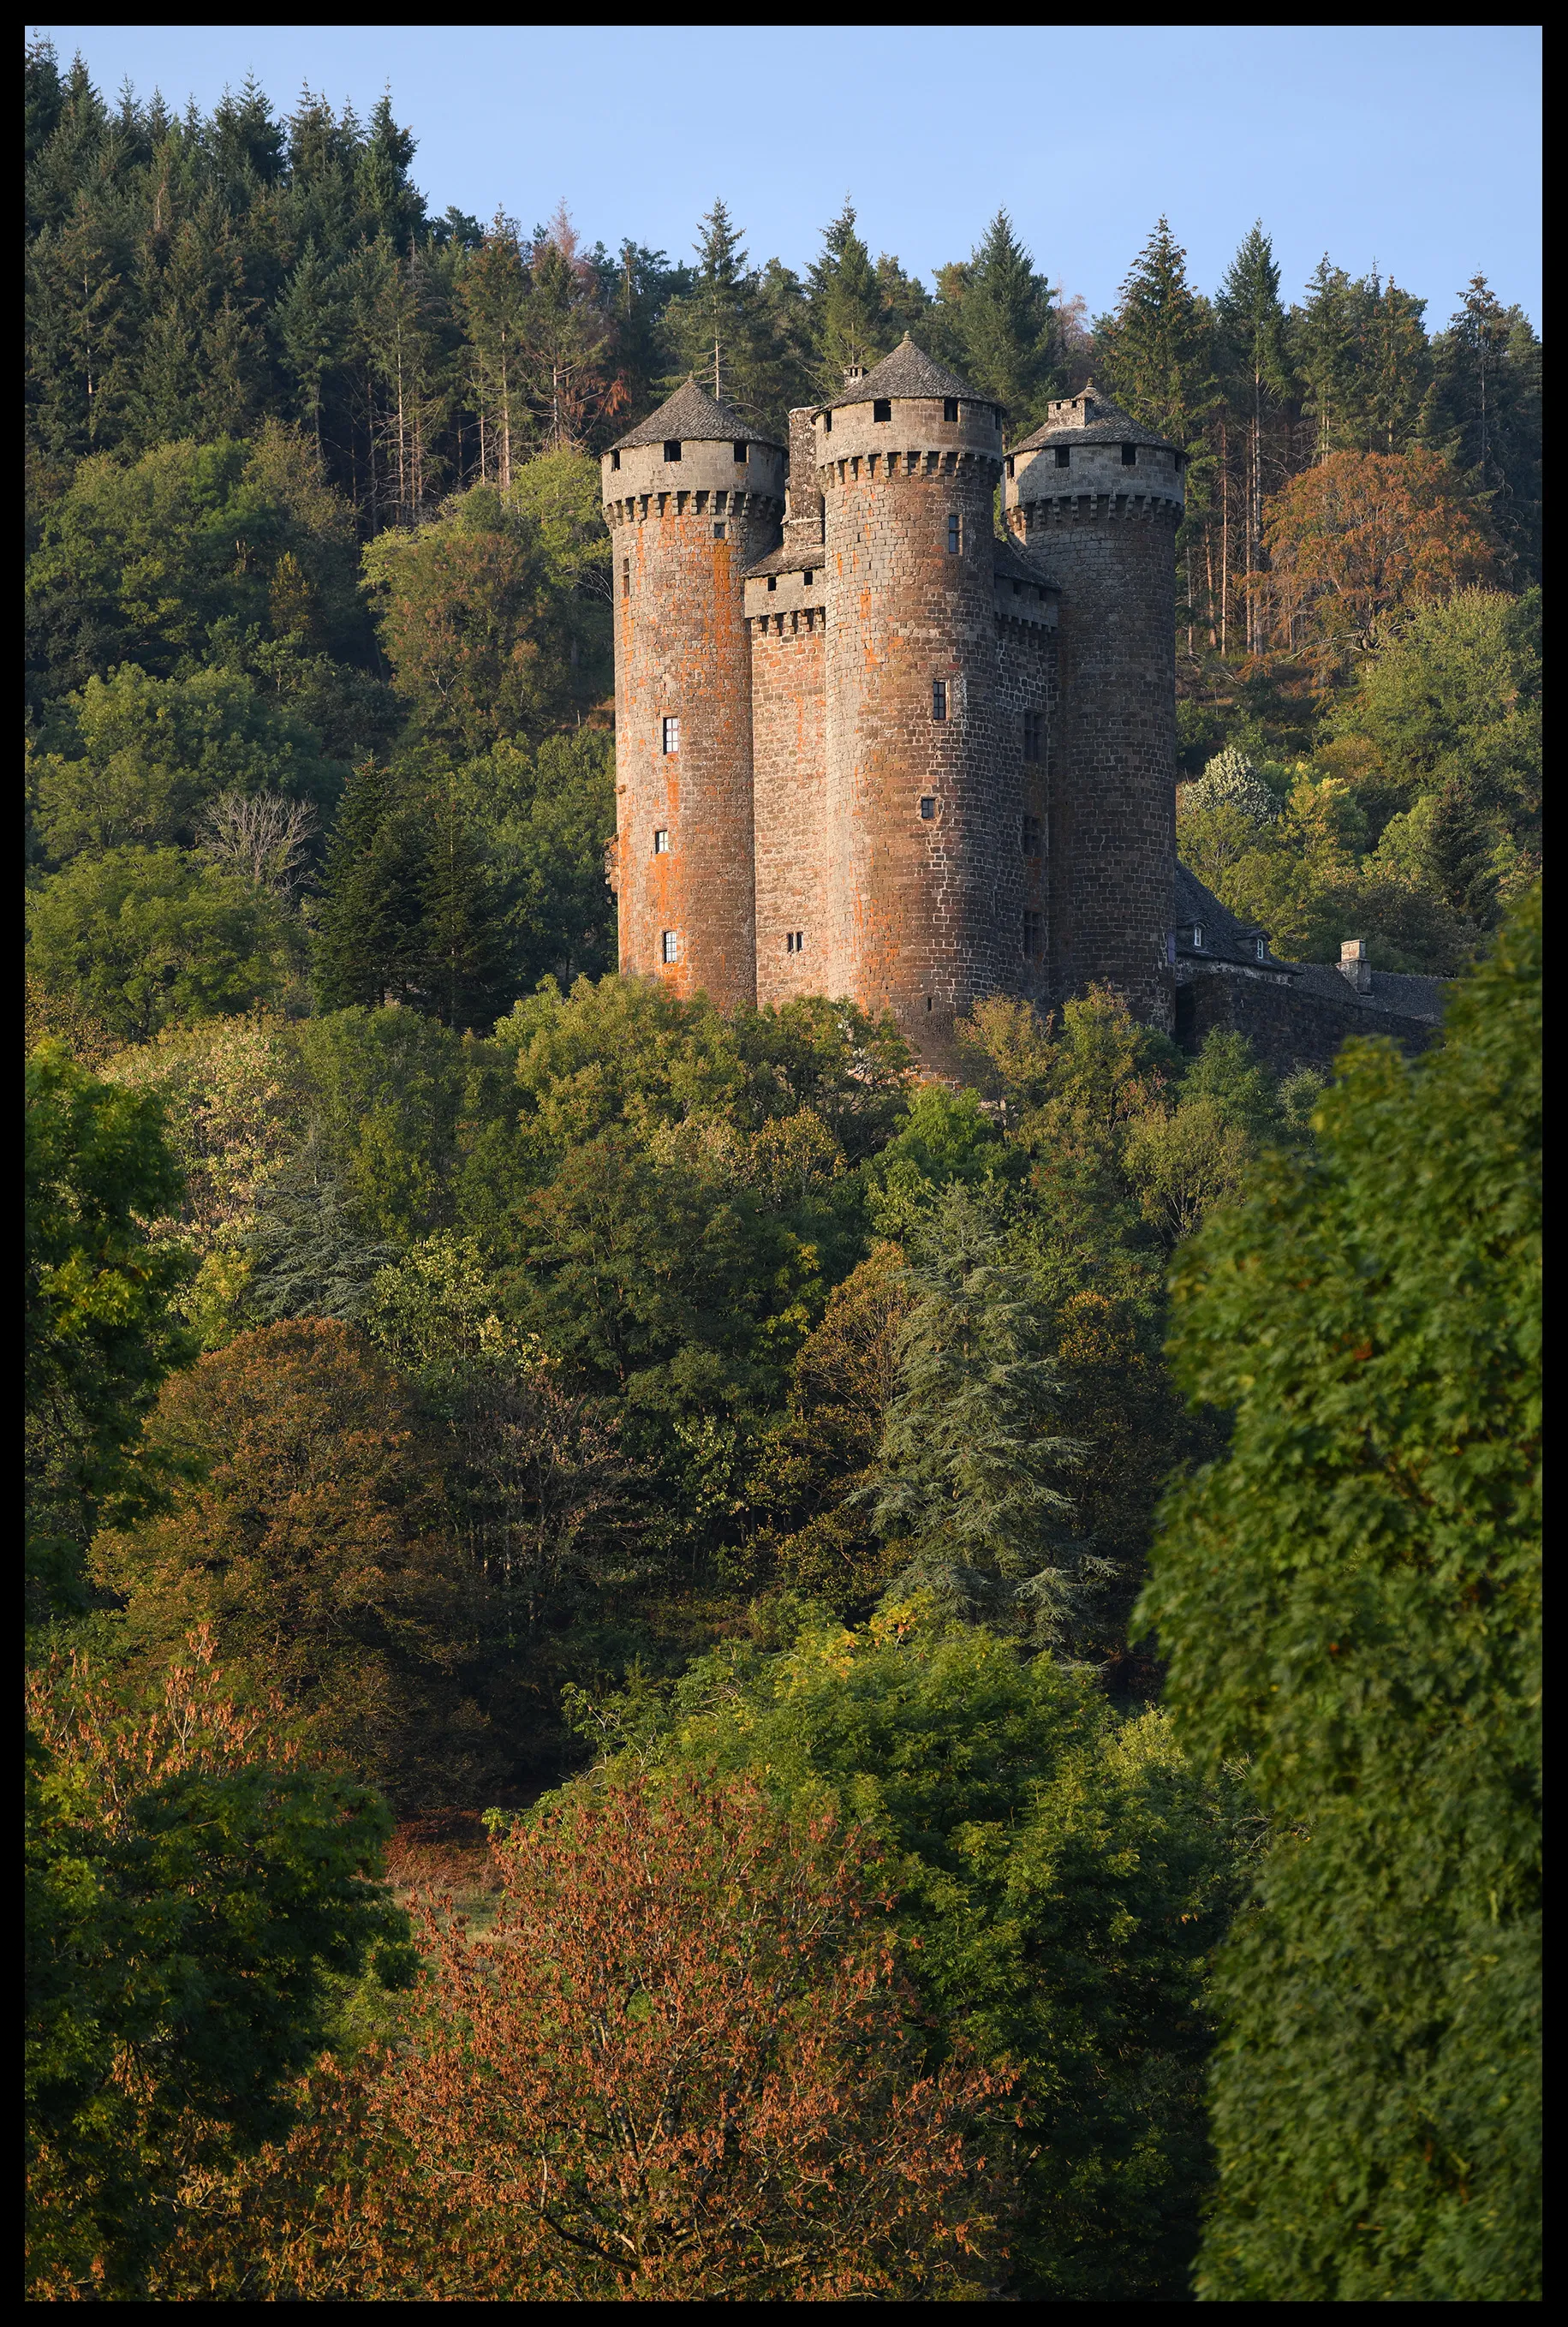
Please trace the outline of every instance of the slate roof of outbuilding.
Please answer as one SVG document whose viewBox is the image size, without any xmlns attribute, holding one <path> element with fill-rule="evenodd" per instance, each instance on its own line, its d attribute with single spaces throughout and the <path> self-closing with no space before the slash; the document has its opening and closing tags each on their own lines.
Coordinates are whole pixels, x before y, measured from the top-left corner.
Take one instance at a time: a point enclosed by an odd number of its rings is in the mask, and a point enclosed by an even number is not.
<svg viewBox="0 0 1568 2327">
<path fill-rule="evenodd" d="M 611 450 L 625 450 L 677 439 L 693 442 L 752 441 L 783 450 L 778 440 L 751 426 L 727 405 L 714 399 L 690 377 L 658 410 L 618 439 Z"/>
<path fill-rule="evenodd" d="M 1255 939 L 1264 933 L 1260 926 L 1241 921 L 1184 865 L 1178 862 L 1175 879 L 1174 918 L 1178 952 L 1195 958 L 1246 961 L 1256 966 Z M 1193 948 L 1190 932 L 1196 924 L 1204 930 L 1204 942 L 1200 950 Z M 1277 961 L 1271 952 L 1265 957 L 1267 967 L 1291 967 Z"/>
<path fill-rule="evenodd" d="M 1049 580 L 1011 538 L 1003 536 L 994 537 L 994 571 L 996 576 L 1028 583 L 1053 596 L 1060 595 L 1059 585 Z"/>
<path fill-rule="evenodd" d="M 951 397 L 995 405 L 995 398 L 979 397 L 976 391 L 956 373 L 930 357 L 906 335 L 899 346 L 860 378 L 848 385 L 840 395 L 812 408 L 817 412 L 885 398 L 929 400 Z"/>
<path fill-rule="evenodd" d="M 827 553 L 823 544 L 799 546 L 786 543 L 743 569 L 742 580 L 794 572 L 815 572 L 825 567 Z"/>
<path fill-rule="evenodd" d="M 1177 449 L 1171 441 L 1143 426 L 1105 396 L 1090 381 L 1075 397 L 1060 399 L 1059 404 L 1078 408 L 1093 405 L 1094 416 L 1090 420 L 1064 417 L 1059 409 L 1018 444 L 1007 448 L 1013 453 L 1033 451 L 1056 443 L 1129 443 Z"/>
<path fill-rule="evenodd" d="M 1178 953 L 1184 958 L 1221 963 L 1242 963 L 1289 973 L 1294 992 L 1375 1014 L 1393 1014 L 1435 1025 L 1442 1022 L 1447 989 L 1443 979 L 1373 970 L 1369 992 L 1359 993 L 1337 965 L 1319 963 L 1292 963 L 1278 958 L 1269 948 L 1262 966 L 1256 963 L 1255 939 L 1265 934 L 1260 925 L 1240 921 L 1186 866 L 1177 863 L 1174 914 Z M 1194 923 L 1204 928 L 1204 946 L 1194 949 L 1190 935 Z"/>
</svg>

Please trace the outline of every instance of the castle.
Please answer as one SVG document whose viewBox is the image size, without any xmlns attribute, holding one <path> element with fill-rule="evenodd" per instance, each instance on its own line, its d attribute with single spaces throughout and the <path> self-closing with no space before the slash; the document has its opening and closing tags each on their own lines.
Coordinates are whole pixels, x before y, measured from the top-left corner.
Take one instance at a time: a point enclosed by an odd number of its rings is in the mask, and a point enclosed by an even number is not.
<svg viewBox="0 0 1568 2327">
<path fill-rule="evenodd" d="M 1435 981 L 1375 975 L 1350 945 L 1342 967 L 1311 970 L 1276 959 L 1263 931 L 1241 925 L 1175 861 L 1175 534 L 1183 511 L 1185 454 L 1088 388 L 1052 404 L 1043 426 L 1008 448 L 1001 407 L 906 341 L 826 405 L 791 411 L 786 449 L 689 381 L 602 457 L 602 493 L 614 560 L 617 836 L 611 853 L 622 973 L 654 975 L 726 1007 L 810 994 L 849 996 L 874 1014 L 888 1010 L 928 1069 L 952 1067 L 955 1021 L 993 993 L 1052 1005 L 1097 983 L 1116 987 L 1140 1016 L 1192 1043 L 1212 1024 L 1239 1026 L 1274 1063 L 1322 1062 L 1369 1015 L 1412 1042 L 1427 1038 L 1440 1011 Z"/>
</svg>

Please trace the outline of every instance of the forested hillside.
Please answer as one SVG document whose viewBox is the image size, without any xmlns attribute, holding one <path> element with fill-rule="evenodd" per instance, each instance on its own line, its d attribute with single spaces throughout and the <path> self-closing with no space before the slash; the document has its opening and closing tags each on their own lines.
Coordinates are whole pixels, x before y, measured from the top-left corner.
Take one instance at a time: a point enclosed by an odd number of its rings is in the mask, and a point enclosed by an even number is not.
<svg viewBox="0 0 1568 2327">
<path fill-rule="evenodd" d="M 1479 276 L 1440 329 L 1424 299 L 1328 259 L 1292 304 L 1260 225 L 1206 293 L 1162 219 L 1129 269 L 1116 310 L 1092 319 L 1006 216 L 927 285 L 860 238 L 851 206 L 801 276 L 757 264 L 721 201 L 688 257 L 584 248 L 563 203 L 545 224 L 432 214 L 388 98 L 362 123 L 307 93 L 280 115 L 257 88 L 208 116 L 110 103 L 43 44 L 27 76 L 28 1573 L 30 1655 L 30 2150 L 36 2299 L 348 2300 L 1531 2300 L 1539 920 L 1540 345 Z M 1444 1041 L 1415 1064 L 1366 1045 L 1324 1077 L 1268 1073 L 1233 1034 L 1190 1057 L 1111 992 L 1052 1017 L 994 1000 L 967 1026 L 964 1088 L 922 1082 L 891 1023 L 828 996 L 728 1014 L 615 972 L 609 542 L 598 515 L 598 453 L 692 372 L 765 426 L 907 332 L 1008 407 L 1011 439 L 1089 378 L 1191 453 L 1179 545 L 1180 844 L 1187 862 L 1283 956 L 1334 959 L 1352 929 L 1380 967 L 1460 981 Z"/>
</svg>

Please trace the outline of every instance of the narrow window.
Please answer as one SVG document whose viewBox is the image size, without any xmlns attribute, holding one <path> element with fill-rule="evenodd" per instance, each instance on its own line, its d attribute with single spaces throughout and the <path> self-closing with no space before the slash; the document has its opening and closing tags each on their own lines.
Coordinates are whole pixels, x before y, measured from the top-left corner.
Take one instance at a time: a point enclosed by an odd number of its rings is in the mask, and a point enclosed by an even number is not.
<svg viewBox="0 0 1568 2327">
<path fill-rule="evenodd" d="M 678 752 L 680 746 L 680 722 L 678 716 L 664 716 L 662 723 L 662 751 L 666 755 Z"/>
<path fill-rule="evenodd" d="M 935 679 L 932 684 L 932 716 L 934 721 L 942 722 L 947 718 L 947 682 L 943 679 Z"/>
<path fill-rule="evenodd" d="M 831 410 L 826 410 L 823 416 L 824 433 L 831 433 L 833 425 L 833 416 Z"/>
<path fill-rule="evenodd" d="M 736 464 L 745 464 L 749 458 L 748 443 L 736 441 L 733 445 L 733 460 Z"/>
<path fill-rule="evenodd" d="M 795 934 L 795 949 L 798 953 L 803 951 L 804 942 L 804 932 L 798 930 Z"/>
<path fill-rule="evenodd" d="M 1186 456 L 1181 452 L 1177 450 L 1172 456 L 1172 465 L 1176 474 L 1181 472 Z"/>
<path fill-rule="evenodd" d="M 1022 820 L 1022 849 L 1024 855 L 1038 856 L 1041 853 L 1041 823 L 1038 816 L 1025 811 Z"/>
<path fill-rule="evenodd" d="M 958 400 L 953 397 L 944 398 L 943 416 L 944 422 L 956 423 L 959 418 Z"/>
<path fill-rule="evenodd" d="M 1025 911 L 1022 919 L 1022 951 L 1027 959 L 1032 960 L 1038 958 L 1041 949 L 1041 917 L 1038 911 Z"/>
<path fill-rule="evenodd" d="M 770 592 L 776 592 L 778 585 L 778 580 L 776 575 L 769 575 L 768 580 L 768 588 Z"/>
<path fill-rule="evenodd" d="M 1059 445 L 1055 448 L 1054 456 L 1055 465 L 1059 468 L 1067 468 L 1070 463 L 1070 446 Z"/>
<path fill-rule="evenodd" d="M 630 593 L 630 558 L 622 558 L 622 596 L 629 599 Z"/>
<path fill-rule="evenodd" d="M 891 423 L 891 399 L 873 399 L 873 423 Z"/>
<path fill-rule="evenodd" d="M 1199 925 L 1196 925 L 1193 930 L 1192 942 L 1195 949 L 1202 949 L 1204 943 L 1204 934 L 1203 928 Z"/>
<path fill-rule="evenodd" d="M 1265 960 L 1266 952 L 1266 941 L 1265 938 L 1259 937 L 1255 939 L 1255 958 L 1260 962 Z"/>
<path fill-rule="evenodd" d="M 678 962 L 680 958 L 680 937 L 678 931 L 666 930 L 662 934 L 662 960 L 667 964 Z"/>
<path fill-rule="evenodd" d="M 1014 476 L 1014 461 L 1013 456 L 1008 456 L 1005 463 L 1006 474 L 1010 480 Z"/>
<path fill-rule="evenodd" d="M 925 1000 L 925 1009 L 929 1014 L 932 1009 L 932 998 L 929 995 Z"/>
<path fill-rule="evenodd" d="M 714 523 L 713 529 L 713 537 L 715 541 L 723 541 L 726 537 L 726 527 L 724 521 L 719 521 Z"/>
<path fill-rule="evenodd" d="M 1026 762 L 1038 762 L 1041 758 L 1041 714 L 1037 710 L 1025 712 L 1023 715 L 1023 757 Z"/>
<path fill-rule="evenodd" d="M 919 804 L 919 812 L 922 820 L 935 820 L 937 801 L 934 796 L 921 796 Z"/>
<path fill-rule="evenodd" d="M 947 549 L 949 554 L 960 554 L 962 546 L 962 519 L 958 513 L 950 513 L 947 518 Z"/>
<path fill-rule="evenodd" d="M 667 828 L 656 829 L 653 837 L 653 850 L 655 854 L 663 854 L 669 853 L 669 834 Z"/>
<path fill-rule="evenodd" d="M 1124 443 L 1121 447 L 1121 462 L 1123 466 L 1132 466 L 1137 463 L 1137 448 L 1135 444 Z"/>
<path fill-rule="evenodd" d="M 620 451 L 612 450 L 611 455 L 611 463 L 612 470 L 619 471 L 621 465 Z"/>
<path fill-rule="evenodd" d="M 808 569 L 804 572 L 803 579 L 804 584 L 807 588 L 810 588 L 814 582 L 814 574 L 812 570 Z"/>
<path fill-rule="evenodd" d="M 682 456 L 682 445 L 680 440 L 665 440 L 663 447 L 663 458 L 667 463 L 680 463 Z"/>
</svg>

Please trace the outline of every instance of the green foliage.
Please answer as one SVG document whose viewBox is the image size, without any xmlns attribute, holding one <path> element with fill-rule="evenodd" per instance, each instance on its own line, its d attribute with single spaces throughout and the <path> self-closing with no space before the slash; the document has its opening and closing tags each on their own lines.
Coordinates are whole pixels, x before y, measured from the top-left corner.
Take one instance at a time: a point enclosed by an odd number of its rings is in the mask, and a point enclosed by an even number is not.
<svg viewBox="0 0 1568 2327">
<path fill-rule="evenodd" d="M 138 2299 L 147 2266 L 175 2229 L 179 2183 L 285 2132 L 293 2116 L 291 2086 L 325 2041 L 336 1985 L 375 1957 L 382 1981 L 406 1984 L 412 1968 L 406 1922 L 375 1880 L 390 1821 L 381 1803 L 345 1776 L 310 1767 L 230 1702 L 201 1640 L 157 1682 L 140 1687 L 81 1658 L 53 1657 L 33 1678 L 27 1796 L 27 2115 L 30 2281 L 35 2299 Z"/>
<path fill-rule="evenodd" d="M 169 1369 L 195 1354 L 170 1309 L 191 1268 L 182 1252 L 149 1239 L 147 1221 L 178 1205 L 182 1176 L 168 1147 L 156 1098 L 105 1085 L 51 1043 L 32 1054 L 26 1067 L 24 1184 L 25 1261 L 24 1370 L 26 1572 L 30 1590 L 70 1605 L 79 1595 L 84 1545 L 100 1511 L 126 1518 L 158 1489 L 160 1470 L 136 1448 L 142 1424 Z"/>
<path fill-rule="evenodd" d="M 241 875 L 204 864 L 177 848 L 122 846 L 75 860 L 28 894 L 28 960 L 42 986 L 81 1004 L 124 1042 L 145 1041 L 167 1024 L 183 1024 L 280 999 L 289 985 L 294 935 L 276 899 Z"/>
<path fill-rule="evenodd" d="M 1221 2185 L 1199 2284 L 1210 2300 L 1530 2300 L 1535 2285 L 1539 1623 L 1540 892 L 1504 929 L 1492 958 L 1454 992 L 1442 1046 L 1409 1066 L 1387 1045 L 1355 1045 L 1317 1107 L 1313 1154 L 1267 1166 L 1250 1195 L 1212 1222 L 1177 1265 L 1173 1350 L 1184 1388 L 1234 1416 L 1230 1453 L 1172 1498 L 1142 1614 L 1159 1632 L 1178 1729 L 1209 1767 L 1245 1752 L 1254 1791 L 1279 1836 L 1224 1962 L 1227 2038 L 1214 2086 Z"/>
<path fill-rule="evenodd" d="M 148 1432 L 154 1443 L 198 1456 L 201 1472 L 161 1512 L 98 1539 L 101 1577 L 127 1601 L 126 1636 L 141 1657 L 163 1664 L 196 1629 L 209 1627 L 219 1659 L 242 1685 L 275 1689 L 298 1734 L 339 1754 L 401 1802 L 422 1808 L 494 1780 L 496 1758 L 472 1692 L 481 1618 L 480 1587 L 448 1537 L 440 1472 L 401 1387 L 352 1329 L 337 1321 L 311 1317 L 239 1335 L 165 1388 Z"/>
<path fill-rule="evenodd" d="M 918 1603 L 888 1608 L 863 1631 L 807 1626 L 792 1648 L 772 1657 L 724 1649 L 694 1666 L 667 1712 L 634 1694 L 583 1718 L 624 1743 L 627 1763 L 748 1773 L 800 1815 L 828 1800 L 882 1840 L 901 1893 L 893 1916 L 901 1954 L 932 2017 L 932 2051 L 960 2042 L 1019 2070 L 1026 2200 L 1014 2233 L 1015 2291 L 1034 2300 L 1177 2300 L 1183 2293 L 1207 2168 L 1201 2078 L 1209 2036 L 1202 1996 L 1206 1958 L 1223 1930 L 1237 1871 L 1236 1814 L 1197 1784 L 1158 1712 L 1124 1725 L 1087 1678 L 1041 1656 L 1029 1663 L 985 1628 L 945 1627 Z"/>
<path fill-rule="evenodd" d="M 182 679 L 159 680 L 127 664 L 67 699 L 54 721 L 56 748 L 38 755 L 36 818 L 43 847 L 53 863 L 123 846 L 195 845 L 201 834 L 201 811 L 224 792 L 250 796 L 267 790 L 331 809 L 346 771 L 323 756 L 318 737 L 285 701 L 259 695 L 251 679 L 233 670 L 202 668 Z"/>
<path fill-rule="evenodd" d="M 899 1339 L 899 1385 L 888 1406 L 876 1472 L 875 1520 L 909 1564 L 891 1589 L 900 1597 L 920 1586 L 1002 1617 L 1020 1610 L 1048 1635 L 1060 1631 L 1073 1594 L 1076 1548 L 1064 1536 L 1072 1504 L 1066 1487 L 1083 1449 L 1060 1431 L 1061 1384 L 1049 1352 L 1049 1323 L 1025 1272 L 1004 1266 L 997 1228 L 982 1201 L 955 1187 L 932 1216 L 909 1273 L 911 1300 Z"/>
<path fill-rule="evenodd" d="M 52 697 L 130 662 L 155 678 L 183 677 L 202 661 L 253 653 L 265 640 L 303 633 L 330 653 L 352 659 L 365 650 L 363 617 L 356 594 L 350 512 L 322 480 L 313 456 L 285 430 L 272 426 L 250 444 L 232 438 L 163 443 L 126 466 L 102 454 L 83 463 L 48 514 L 27 575 L 30 656 L 41 693 Z"/>
</svg>

